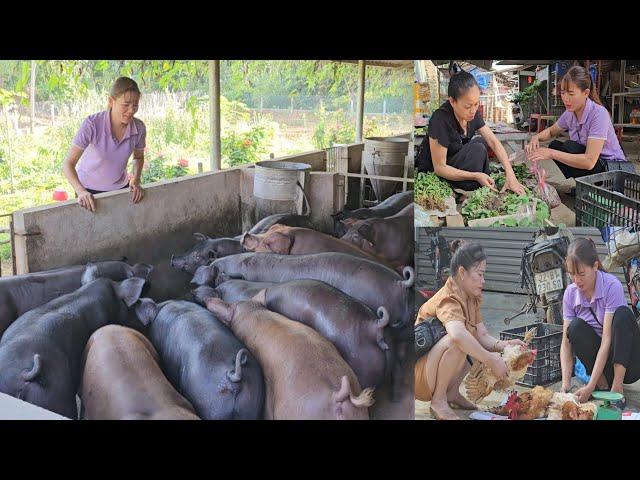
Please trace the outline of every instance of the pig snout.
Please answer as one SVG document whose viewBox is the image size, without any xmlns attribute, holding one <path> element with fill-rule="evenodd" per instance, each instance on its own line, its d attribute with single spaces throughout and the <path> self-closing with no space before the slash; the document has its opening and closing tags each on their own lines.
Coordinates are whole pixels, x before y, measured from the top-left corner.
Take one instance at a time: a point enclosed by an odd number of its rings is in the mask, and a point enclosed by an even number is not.
<svg viewBox="0 0 640 480">
<path fill-rule="evenodd" d="M 172 254 L 171 256 L 170 263 L 171 267 L 178 270 L 184 271 L 187 273 L 192 273 L 188 267 L 186 259 L 184 255 L 176 255 Z"/>
</svg>

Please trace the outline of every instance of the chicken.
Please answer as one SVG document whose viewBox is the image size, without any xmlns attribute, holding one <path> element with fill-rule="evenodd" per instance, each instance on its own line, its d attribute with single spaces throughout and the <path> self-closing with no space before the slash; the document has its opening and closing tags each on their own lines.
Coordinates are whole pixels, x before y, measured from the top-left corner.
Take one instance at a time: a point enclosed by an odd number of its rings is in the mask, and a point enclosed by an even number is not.
<svg viewBox="0 0 640 480">
<path fill-rule="evenodd" d="M 504 391 L 514 386 L 516 381 L 523 378 L 529 366 L 533 363 L 537 351 L 529 349 L 520 345 L 507 345 L 502 353 L 502 357 L 507 365 L 507 378 L 503 380 L 499 380 L 487 366 L 479 362 L 475 362 L 465 380 L 465 387 L 468 399 L 476 404 L 487 396 L 493 391 Z M 529 344 L 535 335 L 535 329 L 531 329 L 525 333 L 524 343 Z"/>
<path fill-rule="evenodd" d="M 519 394 L 515 391 L 509 396 L 505 405 L 490 410 L 491 413 L 506 416 L 513 420 L 531 420 L 544 417 L 554 392 L 539 386 L 537 386 L 533 389 Z"/>
<path fill-rule="evenodd" d="M 593 420 L 597 412 L 597 406 L 592 402 L 580 404 L 576 396 L 570 393 L 562 393 L 556 392 L 553 396 L 548 412 L 548 420 Z"/>
</svg>

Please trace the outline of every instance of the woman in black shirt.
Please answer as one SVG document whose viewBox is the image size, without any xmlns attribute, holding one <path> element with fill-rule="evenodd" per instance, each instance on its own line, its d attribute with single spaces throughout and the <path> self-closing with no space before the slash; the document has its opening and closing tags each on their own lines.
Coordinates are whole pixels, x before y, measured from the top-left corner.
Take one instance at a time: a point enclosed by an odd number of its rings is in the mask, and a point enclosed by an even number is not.
<svg viewBox="0 0 640 480">
<path fill-rule="evenodd" d="M 478 110 L 479 105 L 480 89 L 474 77 L 470 73 L 462 71 L 455 74 L 451 77 L 448 88 L 449 99 L 431 117 L 428 130 L 428 145 L 424 145 L 418 156 L 416 167 L 421 172 L 435 172 L 438 176 L 448 180 L 453 187 L 467 191 L 474 190 L 482 186 L 487 186 L 495 190 L 495 183 L 490 175 L 487 145 L 493 150 L 504 168 L 506 181 L 502 191 L 511 190 L 519 194 L 524 194 L 524 188 L 516 178 L 504 147 L 484 122 Z M 476 133 L 481 136 L 477 138 L 473 138 Z"/>
</svg>

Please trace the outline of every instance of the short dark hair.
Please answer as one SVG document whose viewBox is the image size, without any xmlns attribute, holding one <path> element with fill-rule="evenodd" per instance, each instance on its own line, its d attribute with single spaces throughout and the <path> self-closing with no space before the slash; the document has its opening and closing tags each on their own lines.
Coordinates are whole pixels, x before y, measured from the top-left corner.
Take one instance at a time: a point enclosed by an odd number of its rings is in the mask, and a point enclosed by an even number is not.
<svg viewBox="0 0 640 480">
<path fill-rule="evenodd" d="M 461 71 L 451 76 L 448 87 L 448 96 L 456 100 L 459 98 L 470 89 L 475 86 L 479 88 L 478 84 L 474 76 L 466 71 Z"/>
<path fill-rule="evenodd" d="M 459 267 L 462 266 L 467 271 L 487 258 L 482 246 L 477 242 L 472 242 L 468 243 L 456 238 L 452 243 L 450 248 L 452 255 L 450 266 L 451 275 L 453 276 L 457 274 Z"/>
</svg>

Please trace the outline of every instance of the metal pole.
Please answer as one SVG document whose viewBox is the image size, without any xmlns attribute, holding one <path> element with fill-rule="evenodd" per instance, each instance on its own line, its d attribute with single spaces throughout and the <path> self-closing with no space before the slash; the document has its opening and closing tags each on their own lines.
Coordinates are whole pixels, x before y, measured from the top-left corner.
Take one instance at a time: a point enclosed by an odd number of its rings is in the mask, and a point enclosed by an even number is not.
<svg viewBox="0 0 640 480">
<path fill-rule="evenodd" d="M 359 143 L 363 141 L 363 128 L 364 106 L 365 83 L 366 73 L 366 65 L 364 60 L 359 60 L 359 79 L 358 90 L 357 107 L 356 130 L 356 137 L 355 142 Z"/>
<path fill-rule="evenodd" d="M 546 90 L 547 96 L 546 94 L 547 100 L 546 111 L 547 115 L 550 115 L 550 66 L 546 66 L 547 72 L 547 86 Z"/>
<path fill-rule="evenodd" d="M 220 134 L 221 130 L 220 117 L 220 60 L 209 60 L 209 88 L 210 110 L 210 134 L 212 138 L 211 161 L 211 171 L 221 170 L 221 143 Z"/>
</svg>

